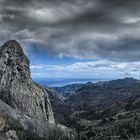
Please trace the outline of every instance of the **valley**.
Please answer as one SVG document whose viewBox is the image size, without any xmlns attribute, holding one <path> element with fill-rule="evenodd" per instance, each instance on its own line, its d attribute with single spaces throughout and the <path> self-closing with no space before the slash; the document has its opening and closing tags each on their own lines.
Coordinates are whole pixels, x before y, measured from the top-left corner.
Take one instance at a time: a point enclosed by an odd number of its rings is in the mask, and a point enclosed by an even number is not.
<svg viewBox="0 0 140 140">
<path fill-rule="evenodd" d="M 93 83 L 89 82 L 86 84 L 77 84 L 69 85 L 62 87 L 55 88 L 59 93 L 65 97 L 64 104 L 65 108 L 70 111 L 66 114 L 63 115 L 67 117 L 67 122 L 66 124 L 70 127 L 75 127 L 85 140 L 109 140 L 107 139 L 116 140 L 139 139 L 139 127 L 140 109 L 139 104 L 140 106 L 140 81 L 132 78 L 127 78 L 121 79 L 116 80 Z"/>
</svg>

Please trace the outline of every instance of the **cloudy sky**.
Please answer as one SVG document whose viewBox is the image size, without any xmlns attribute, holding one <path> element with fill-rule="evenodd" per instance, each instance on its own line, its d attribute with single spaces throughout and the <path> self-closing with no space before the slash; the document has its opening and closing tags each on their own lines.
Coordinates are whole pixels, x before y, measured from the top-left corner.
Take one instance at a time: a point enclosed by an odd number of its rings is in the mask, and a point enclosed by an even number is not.
<svg viewBox="0 0 140 140">
<path fill-rule="evenodd" d="M 6 40 L 15 39 L 20 42 L 31 61 L 31 66 L 32 76 L 35 78 L 54 78 L 61 77 L 74 78 L 72 77 L 81 78 L 116 78 L 131 77 L 140 78 L 140 0 L 0 0 L 0 43 L 3 44 Z"/>
</svg>

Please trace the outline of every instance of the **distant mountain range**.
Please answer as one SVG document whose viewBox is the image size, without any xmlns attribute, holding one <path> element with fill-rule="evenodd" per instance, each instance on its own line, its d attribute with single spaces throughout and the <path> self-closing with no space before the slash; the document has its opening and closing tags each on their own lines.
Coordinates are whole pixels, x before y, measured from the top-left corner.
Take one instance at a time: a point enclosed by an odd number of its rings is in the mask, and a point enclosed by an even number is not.
<svg viewBox="0 0 140 140">
<path fill-rule="evenodd" d="M 93 78 L 41 78 L 43 79 L 37 78 L 33 78 L 34 81 L 44 86 L 55 87 L 59 87 L 72 84 L 77 84 L 81 83 L 81 84 L 83 83 L 84 84 L 90 81 L 94 82 L 93 83 L 101 81 L 109 80 L 111 79 L 107 79 Z"/>
<path fill-rule="evenodd" d="M 135 86 L 138 86 L 140 82 L 140 81 L 132 78 L 124 78 L 126 79 L 122 79 L 107 81 L 103 81 L 92 83 L 93 82 L 88 82 L 85 84 L 83 83 L 71 84 L 59 87 L 53 87 L 54 91 L 55 90 L 63 96 L 67 98 L 71 96 L 72 95 L 78 94 L 78 93 L 82 91 L 83 92 L 87 92 L 82 90 L 86 90 L 87 89 L 89 93 L 89 90 L 91 90 L 94 92 L 95 91 L 94 89 L 100 88 L 104 89 L 102 88 L 107 89 L 117 89 L 125 87 L 130 88 L 132 85 L 134 88 L 138 88 Z"/>
<path fill-rule="evenodd" d="M 67 116 L 67 122 L 71 128 L 72 127 L 75 126 L 78 131 L 82 132 L 85 138 L 89 139 L 98 140 L 109 140 L 107 139 L 124 140 L 137 139 L 139 138 L 138 134 L 140 134 L 139 128 L 140 124 L 140 81 L 132 78 L 124 78 L 126 79 L 121 79 L 109 81 L 99 82 L 95 83 L 89 82 L 85 84 L 75 84 L 69 85 L 62 87 L 55 87 L 54 89 L 58 92 L 65 97 L 65 107 L 68 111 L 69 108 L 68 114 L 64 114 L 64 116 Z"/>
</svg>

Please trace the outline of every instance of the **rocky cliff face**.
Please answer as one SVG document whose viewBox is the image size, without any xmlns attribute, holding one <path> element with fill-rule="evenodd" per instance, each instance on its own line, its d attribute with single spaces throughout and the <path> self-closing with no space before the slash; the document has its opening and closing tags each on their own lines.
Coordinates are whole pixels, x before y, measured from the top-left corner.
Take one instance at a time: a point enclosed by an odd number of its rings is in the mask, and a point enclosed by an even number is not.
<svg viewBox="0 0 140 140">
<path fill-rule="evenodd" d="M 61 99 L 57 100 L 58 98 L 54 92 L 49 89 L 49 90 L 32 81 L 30 74 L 30 70 L 29 65 L 30 63 L 28 59 L 25 55 L 20 45 L 17 41 L 12 40 L 5 43 L 0 49 L 0 140 L 57 140 L 59 139 L 64 140 L 75 140 L 75 134 L 72 130 L 61 125 L 55 125 L 55 121 L 53 113 L 51 104 L 55 100 L 57 104 L 58 100 L 61 104 Z M 51 103 L 50 101 L 49 94 L 51 98 Z"/>
<path fill-rule="evenodd" d="M 47 121 L 51 123 L 55 122 L 50 102 L 48 95 L 44 89 L 39 85 L 32 81 L 30 74 L 29 63 L 30 63 L 28 59 L 25 55 L 19 43 L 13 40 L 7 42 L 1 47 L 0 54 L 0 99 L 4 101 L 7 104 L 14 109 L 20 110 L 22 112 L 27 116 L 31 118 L 35 119 L 41 122 Z"/>
</svg>

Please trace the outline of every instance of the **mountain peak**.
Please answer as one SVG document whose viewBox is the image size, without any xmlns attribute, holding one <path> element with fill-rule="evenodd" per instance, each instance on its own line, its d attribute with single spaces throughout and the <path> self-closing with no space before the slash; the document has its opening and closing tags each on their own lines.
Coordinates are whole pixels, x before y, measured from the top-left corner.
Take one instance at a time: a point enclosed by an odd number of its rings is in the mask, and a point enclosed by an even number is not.
<svg viewBox="0 0 140 140">
<path fill-rule="evenodd" d="M 14 40 L 10 40 L 10 41 L 5 42 L 3 46 L 1 47 L 0 56 L 0 60 L 1 58 L 0 63 L 1 67 L 0 70 L 1 74 L 0 72 L 0 79 L 4 74 L 5 73 L 9 74 L 10 77 L 15 77 L 21 80 L 29 79 L 30 77 L 29 61 L 25 54 L 24 53 L 22 48 L 18 42 Z"/>
<path fill-rule="evenodd" d="M 2 47 L 2 50 L 9 49 L 14 51 L 18 51 L 22 53 L 23 53 L 23 50 L 19 43 L 20 42 L 18 42 L 15 40 L 8 40 L 10 41 L 6 41 Z"/>
</svg>

